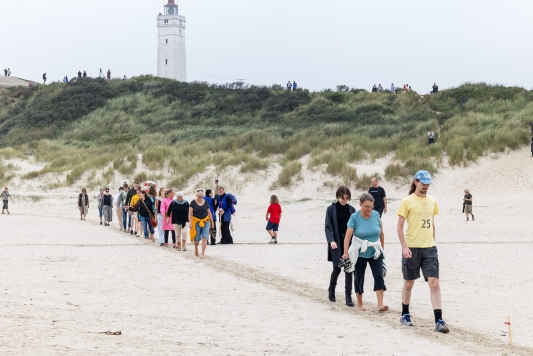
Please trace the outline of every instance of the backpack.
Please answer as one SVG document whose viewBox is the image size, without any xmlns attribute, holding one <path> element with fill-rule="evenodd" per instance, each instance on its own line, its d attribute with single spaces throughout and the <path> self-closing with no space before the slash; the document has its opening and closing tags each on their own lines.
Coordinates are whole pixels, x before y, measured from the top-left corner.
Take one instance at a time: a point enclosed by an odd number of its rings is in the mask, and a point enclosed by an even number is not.
<svg viewBox="0 0 533 356">
<path fill-rule="evenodd" d="M 233 194 L 227 193 L 226 192 L 226 196 L 230 197 L 232 203 L 231 206 L 231 215 L 235 214 L 236 211 L 234 206 L 237 204 L 237 200 L 235 196 Z M 222 207 L 222 201 L 219 201 L 219 206 Z"/>
</svg>

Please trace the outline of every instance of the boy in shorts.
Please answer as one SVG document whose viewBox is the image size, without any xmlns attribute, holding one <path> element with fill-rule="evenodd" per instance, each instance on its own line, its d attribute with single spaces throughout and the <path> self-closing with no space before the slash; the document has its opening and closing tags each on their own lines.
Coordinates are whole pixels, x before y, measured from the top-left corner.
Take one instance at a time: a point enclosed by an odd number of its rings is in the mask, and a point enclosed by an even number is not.
<svg viewBox="0 0 533 356">
<path fill-rule="evenodd" d="M 266 228 L 271 238 L 270 244 L 277 244 L 277 234 L 282 213 L 282 210 L 278 199 L 276 195 L 272 195 L 270 199 L 270 205 L 267 211 L 266 216 L 267 224 Z"/>
<path fill-rule="evenodd" d="M 401 323 L 406 326 L 413 326 L 409 309 L 411 293 L 415 280 L 419 278 L 421 269 L 425 280 L 429 283 L 432 304 L 435 320 L 435 331 L 443 333 L 449 333 L 448 327 L 442 319 L 441 298 L 439 278 L 439 265 L 437 248 L 435 244 L 435 234 L 434 215 L 438 215 L 438 206 L 435 198 L 427 195 L 429 185 L 434 183 L 428 171 L 418 171 L 415 175 L 409 191 L 409 196 L 403 199 L 397 213 L 398 217 L 397 231 L 402 248 L 402 270 L 404 281 L 402 293 L 402 308 Z M 407 231 L 404 236 L 404 226 L 406 219 L 408 226 Z"/>
</svg>

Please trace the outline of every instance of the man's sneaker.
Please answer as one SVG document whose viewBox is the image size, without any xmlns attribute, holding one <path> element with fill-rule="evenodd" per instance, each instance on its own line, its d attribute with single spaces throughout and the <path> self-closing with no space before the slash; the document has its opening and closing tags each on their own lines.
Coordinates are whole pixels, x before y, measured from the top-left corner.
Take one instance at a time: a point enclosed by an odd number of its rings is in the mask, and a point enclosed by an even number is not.
<svg viewBox="0 0 533 356">
<path fill-rule="evenodd" d="M 434 331 L 443 333 L 447 333 L 449 332 L 449 328 L 448 328 L 446 323 L 443 320 L 439 319 L 436 324 Z"/>
<path fill-rule="evenodd" d="M 276 238 L 272 238 L 270 242 L 268 243 L 272 244 L 276 244 L 277 243 L 277 239 Z"/>
<path fill-rule="evenodd" d="M 411 315 L 409 314 L 403 314 L 401 317 L 400 322 L 401 320 L 402 325 L 407 326 L 413 326 L 413 324 L 411 320 Z"/>
</svg>

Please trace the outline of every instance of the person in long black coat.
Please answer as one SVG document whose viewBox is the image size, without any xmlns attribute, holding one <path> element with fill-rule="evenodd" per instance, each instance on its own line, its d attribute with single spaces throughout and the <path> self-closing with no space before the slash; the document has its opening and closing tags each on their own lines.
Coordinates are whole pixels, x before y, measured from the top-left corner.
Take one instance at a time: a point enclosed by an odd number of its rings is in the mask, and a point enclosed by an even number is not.
<svg viewBox="0 0 533 356">
<path fill-rule="evenodd" d="M 342 259 L 344 252 L 344 240 L 347 228 L 347 224 L 350 217 L 357 210 L 348 203 L 351 198 L 351 194 L 350 189 L 346 186 L 340 186 L 337 190 L 336 195 L 337 201 L 328 207 L 326 212 L 325 229 L 325 233 L 328 245 L 328 261 L 333 262 L 333 269 L 330 280 L 330 284 L 328 289 L 329 295 L 329 299 L 332 303 L 336 301 L 335 292 L 337 281 L 342 269 L 339 265 Z M 351 273 L 345 273 L 345 285 L 346 305 L 353 307 L 354 305 L 351 296 L 353 280 L 353 272 Z"/>
</svg>

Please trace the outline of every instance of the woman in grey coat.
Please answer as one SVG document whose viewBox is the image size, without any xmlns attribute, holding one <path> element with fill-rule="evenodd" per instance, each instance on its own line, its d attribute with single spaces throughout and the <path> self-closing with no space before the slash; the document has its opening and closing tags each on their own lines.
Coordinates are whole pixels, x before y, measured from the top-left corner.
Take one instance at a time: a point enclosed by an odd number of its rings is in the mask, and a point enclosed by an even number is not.
<svg viewBox="0 0 533 356">
<path fill-rule="evenodd" d="M 336 192 L 337 201 L 328 207 L 326 212 L 325 229 L 325 233 L 328 245 L 328 261 L 333 262 L 333 269 L 330 280 L 330 284 L 328 289 L 329 295 L 329 299 L 332 303 L 336 301 L 335 293 L 335 289 L 341 270 L 340 264 L 344 253 L 344 241 L 347 229 L 348 220 L 353 213 L 357 210 L 348 203 L 351 198 L 351 194 L 350 189 L 346 186 L 340 186 Z M 346 305 L 353 307 L 354 305 L 351 297 L 353 278 L 353 272 L 351 273 L 345 273 L 345 285 Z"/>
</svg>

